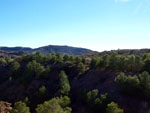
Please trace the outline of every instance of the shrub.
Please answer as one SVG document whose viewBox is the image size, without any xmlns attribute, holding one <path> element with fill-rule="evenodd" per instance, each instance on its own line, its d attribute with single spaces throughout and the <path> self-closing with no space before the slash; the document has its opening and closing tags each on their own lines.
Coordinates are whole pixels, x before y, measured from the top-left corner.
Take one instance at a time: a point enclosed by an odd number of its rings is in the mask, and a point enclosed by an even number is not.
<svg viewBox="0 0 150 113">
<path fill-rule="evenodd" d="M 64 63 L 65 62 L 70 60 L 70 55 L 66 54 L 65 54 L 63 58 L 64 59 Z"/>
<path fill-rule="evenodd" d="M 123 113 L 124 111 L 124 110 L 119 108 L 118 106 L 119 105 L 113 102 L 111 102 L 111 103 L 107 105 L 106 112 L 107 113 Z"/>
<path fill-rule="evenodd" d="M 15 63 L 14 61 L 11 65 L 11 72 L 15 73 L 19 70 L 20 66 L 20 64 L 19 63 L 15 61 Z"/>
<path fill-rule="evenodd" d="M 142 98 L 149 98 L 150 96 L 150 76 L 148 72 L 143 72 L 137 76 L 136 75 L 134 76 L 127 76 L 123 73 L 121 73 L 115 78 L 115 82 L 116 82 L 120 90 L 128 94 L 136 96 L 142 96 Z"/>
<path fill-rule="evenodd" d="M 50 76 L 51 68 L 50 66 L 46 66 L 46 67 L 43 73 L 43 77 L 48 78 Z"/>
<path fill-rule="evenodd" d="M 43 66 L 39 63 L 38 63 L 34 60 L 30 62 L 27 64 L 27 66 L 26 70 L 28 75 L 31 76 L 36 76 L 34 77 L 38 78 L 42 75 L 45 70 L 44 66 Z"/>
<path fill-rule="evenodd" d="M 145 61 L 144 70 L 145 71 L 150 72 L 150 58 L 146 58 L 148 59 L 145 59 L 144 63 Z"/>
<path fill-rule="evenodd" d="M 11 112 L 12 113 L 30 113 L 30 111 L 29 107 L 27 107 L 25 103 L 21 101 L 15 103 L 13 108 Z"/>
<path fill-rule="evenodd" d="M 98 90 L 96 88 L 95 90 L 89 91 L 87 94 L 87 100 L 86 100 L 88 104 L 93 104 L 93 103 L 98 95 Z"/>
<path fill-rule="evenodd" d="M 120 73 L 115 79 L 115 81 L 118 85 L 121 91 L 122 91 L 129 94 L 134 94 L 138 91 L 140 86 L 140 82 L 137 76 L 136 75 L 134 76 L 127 76 L 123 73 Z"/>
<path fill-rule="evenodd" d="M 150 97 L 150 76 L 148 72 L 144 72 L 140 74 L 139 75 L 140 84 L 142 93 L 141 97 L 142 96 L 144 95 L 146 97 Z"/>
<path fill-rule="evenodd" d="M 59 84 L 60 88 L 58 92 L 60 93 L 58 94 L 65 96 L 63 95 L 68 95 L 70 91 L 70 86 L 68 78 L 65 72 L 63 71 L 61 71 L 59 75 Z"/>
<path fill-rule="evenodd" d="M 5 59 L 1 58 L 0 59 L 0 66 L 4 66 L 8 63 L 7 62 Z"/>
<path fill-rule="evenodd" d="M 28 97 L 27 96 L 24 100 L 24 103 L 27 105 L 31 104 L 30 103 L 30 101 Z"/>
<path fill-rule="evenodd" d="M 91 69 L 95 69 L 97 67 L 98 61 L 98 57 L 93 57 L 91 61 L 90 66 Z"/>
<path fill-rule="evenodd" d="M 41 86 L 39 89 L 39 93 L 41 96 L 45 96 L 46 94 L 46 87 L 45 86 Z"/>
<path fill-rule="evenodd" d="M 98 112 L 102 111 L 106 110 L 104 108 L 106 107 L 108 98 L 108 94 L 106 93 L 107 94 L 102 94 L 99 96 L 98 97 L 98 92 L 100 92 L 96 89 L 93 90 L 88 92 L 86 98 L 87 96 L 86 100 L 88 107 L 97 112 L 100 111 Z"/>
<path fill-rule="evenodd" d="M 68 97 L 62 97 L 60 98 L 52 98 L 51 100 L 47 101 L 44 102 L 44 103 L 37 106 L 36 111 L 38 113 L 71 113 L 72 110 L 69 106 L 68 108 L 68 104 L 71 104 L 67 101 L 70 100 Z"/>
<path fill-rule="evenodd" d="M 85 65 L 81 62 L 77 65 L 78 71 L 79 73 L 84 71 L 85 69 Z"/>
</svg>

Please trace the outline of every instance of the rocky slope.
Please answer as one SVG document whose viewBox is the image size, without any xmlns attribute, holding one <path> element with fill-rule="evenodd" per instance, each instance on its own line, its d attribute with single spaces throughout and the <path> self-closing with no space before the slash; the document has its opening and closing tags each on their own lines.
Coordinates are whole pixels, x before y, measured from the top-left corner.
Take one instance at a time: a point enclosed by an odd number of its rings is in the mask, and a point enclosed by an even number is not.
<svg viewBox="0 0 150 113">
<path fill-rule="evenodd" d="M 10 113 L 10 112 L 12 108 L 10 103 L 2 101 L 0 101 L 0 113 Z"/>
</svg>

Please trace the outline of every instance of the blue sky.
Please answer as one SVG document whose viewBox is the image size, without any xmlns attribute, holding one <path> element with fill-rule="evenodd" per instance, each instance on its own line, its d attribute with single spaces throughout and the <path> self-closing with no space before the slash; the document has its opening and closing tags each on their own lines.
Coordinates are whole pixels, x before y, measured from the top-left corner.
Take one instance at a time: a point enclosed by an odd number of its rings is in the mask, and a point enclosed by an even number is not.
<svg viewBox="0 0 150 113">
<path fill-rule="evenodd" d="M 72 46 L 83 47 L 99 51 L 117 49 L 150 48 L 150 0 L 0 0 L 0 46 L 10 46 L 8 47 L 17 46 L 21 46 L 30 47 L 34 48 L 47 45 L 67 45 Z"/>
</svg>

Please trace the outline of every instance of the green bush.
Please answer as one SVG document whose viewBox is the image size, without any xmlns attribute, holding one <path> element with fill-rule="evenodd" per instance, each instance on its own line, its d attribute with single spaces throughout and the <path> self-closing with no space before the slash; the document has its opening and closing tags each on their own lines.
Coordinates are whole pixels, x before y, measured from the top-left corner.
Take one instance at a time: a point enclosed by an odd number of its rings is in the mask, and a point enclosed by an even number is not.
<svg viewBox="0 0 150 113">
<path fill-rule="evenodd" d="M 139 73 L 139 78 L 141 90 L 142 92 L 141 96 L 143 96 L 143 95 L 148 98 L 149 96 L 150 98 L 150 76 L 148 72 L 144 72 L 140 74 Z"/>
<path fill-rule="evenodd" d="M 144 60 L 145 66 L 144 64 L 144 69 L 142 70 L 149 72 L 150 74 L 150 58 L 148 58 Z"/>
<path fill-rule="evenodd" d="M 44 73 L 43 71 L 43 76 L 44 78 L 48 78 L 50 76 L 51 68 L 50 66 L 46 66 Z"/>
<path fill-rule="evenodd" d="M 65 54 L 63 58 L 64 59 L 64 63 L 65 62 L 70 60 L 70 55 L 66 54 Z"/>
<path fill-rule="evenodd" d="M 1 58 L 0 59 L 0 66 L 4 66 L 8 63 L 7 62 L 5 59 Z"/>
<path fill-rule="evenodd" d="M 77 65 L 77 69 L 79 73 L 85 71 L 85 65 L 81 62 Z"/>
<path fill-rule="evenodd" d="M 45 86 L 41 86 L 39 89 L 39 92 L 40 96 L 45 96 L 46 94 L 46 87 Z"/>
<path fill-rule="evenodd" d="M 43 55 L 39 52 L 41 51 L 37 51 L 33 56 L 32 54 L 32 59 L 39 63 L 42 63 L 43 61 Z"/>
<path fill-rule="evenodd" d="M 50 63 L 55 64 L 57 62 L 57 58 L 56 54 L 52 54 L 51 57 Z"/>
<path fill-rule="evenodd" d="M 20 64 L 19 63 L 15 61 L 15 63 L 14 61 L 11 65 L 11 72 L 16 73 L 20 68 Z"/>
<path fill-rule="evenodd" d="M 75 58 L 75 64 L 78 65 L 81 61 L 82 63 L 82 58 L 78 56 L 76 57 Z"/>
<path fill-rule="evenodd" d="M 127 76 L 123 73 L 120 73 L 115 79 L 115 81 L 119 87 L 121 91 L 125 92 L 125 93 L 129 94 L 133 95 L 131 94 L 136 94 L 139 89 L 140 85 L 140 82 L 137 76 L 136 75 L 134 76 L 129 76 L 131 75 Z"/>
<path fill-rule="evenodd" d="M 89 91 L 87 94 L 87 99 L 86 100 L 88 104 L 93 104 L 93 103 L 97 97 L 98 95 L 98 90 L 96 88 L 95 90 Z"/>
<path fill-rule="evenodd" d="M 30 110 L 28 106 L 27 108 L 27 106 L 24 102 L 20 101 L 15 103 L 13 108 L 11 112 L 12 113 L 30 113 Z"/>
<path fill-rule="evenodd" d="M 149 98 L 150 96 L 150 76 L 148 72 L 143 72 L 137 76 L 136 75 L 132 76 L 128 75 L 130 76 L 125 75 L 124 73 L 120 73 L 115 79 L 115 81 L 118 86 L 120 90 L 128 94 L 136 96 L 142 96 L 142 98 Z"/>
<path fill-rule="evenodd" d="M 109 68 L 110 70 L 114 70 L 114 71 L 118 69 L 118 65 L 119 57 L 117 53 L 115 52 L 114 52 L 110 55 L 109 64 Z"/>
<path fill-rule="evenodd" d="M 119 108 L 118 106 L 119 105 L 113 102 L 111 102 L 111 103 L 107 105 L 106 112 L 107 113 L 124 113 L 124 110 Z"/>
<path fill-rule="evenodd" d="M 140 72 L 144 69 L 148 71 L 150 67 L 150 63 L 149 60 L 148 60 L 144 62 L 144 61 L 141 56 L 135 55 L 122 56 L 118 54 L 115 52 L 114 52 L 109 55 L 107 54 L 103 56 L 99 56 L 93 57 L 90 64 L 90 68 L 93 69 L 97 69 L 104 70 L 108 69 L 112 71 L 116 71 L 131 72 Z"/>
<path fill-rule="evenodd" d="M 99 63 L 98 57 L 93 57 L 90 64 L 90 68 L 92 69 L 96 69 L 97 67 L 98 61 Z"/>
<path fill-rule="evenodd" d="M 34 60 L 30 62 L 27 64 L 26 72 L 27 70 L 27 75 L 30 76 L 36 76 L 34 77 L 38 78 L 42 75 L 45 70 L 44 66 L 43 66 L 39 63 L 38 63 Z"/>
<path fill-rule="evenodd" d="M 64 71 L 61 71 L 59 75 L 59 85 L 60 87 L 58 93 L 59 91 L 59 95 L 64 95 L 62 96 L 67 95 L 68 95 L 70 91 L 70 86 L 69 82 L 68 77 Z"/>
<path fill-rule="evenodd" d="M 86 101 L 88 108 L 92 109 L 91 110 L 96 112 L 105 111 L 105 106 L 106 108 L 108 98 L 108 94 L 106 93 L 107 94 L 102 94 L 99 96 L 98 97 L 98 92 L 100 92 L 96 89 L 93 90 L 88 92 L 86 96 Z"/>
<path fill-rule="evenodd" d="M 12 75 L 13 79 L 19 78 L 21 73 L 20 72 L 20 66 L 21 68 L 20 64 L 21 63 L 19 63 L 15 61 L 11 64 L 10 70 L 11 70 L 13 77 Z"/>
<path fill-rule="evenodd" d="M 30 103 L 30 101 L 28 97 L 27 96 L 24 100 L 24 103 L 27 105 L 31 104 Z"/>
<path fill-rule="evenodd" d="M 71 101 L 69 97 L 67 96 L 62 97 L 61 95 L 60 100 L 60 105 L 64 108 L 70 105 L 71 103 Z"/>
<path fill-rule="evenodd" d="M 70 99 L 67 97 L 63 97 L 59 98 L 52 98 L 51 100 L 47 101 L 44 102 L 44 103 L 37 106 L 36 111 L 38 113 L 71 113 L 72 109 L 69 107 L 68 106 L 70 103 Z"/>
</svg>

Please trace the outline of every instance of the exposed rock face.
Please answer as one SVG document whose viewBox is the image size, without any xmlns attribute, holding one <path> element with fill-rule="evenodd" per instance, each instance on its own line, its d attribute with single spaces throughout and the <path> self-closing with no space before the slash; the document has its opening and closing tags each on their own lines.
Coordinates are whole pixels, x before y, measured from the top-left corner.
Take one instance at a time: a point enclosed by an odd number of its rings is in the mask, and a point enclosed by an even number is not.
<svg viewBox="0 0 150 113">
<path fill-rule="evenodd" d="M 12 108 L 10 103 L 2 101 L 0 101 L 0 113 L 10 113 L 10 112 Z"/>
</svg>

